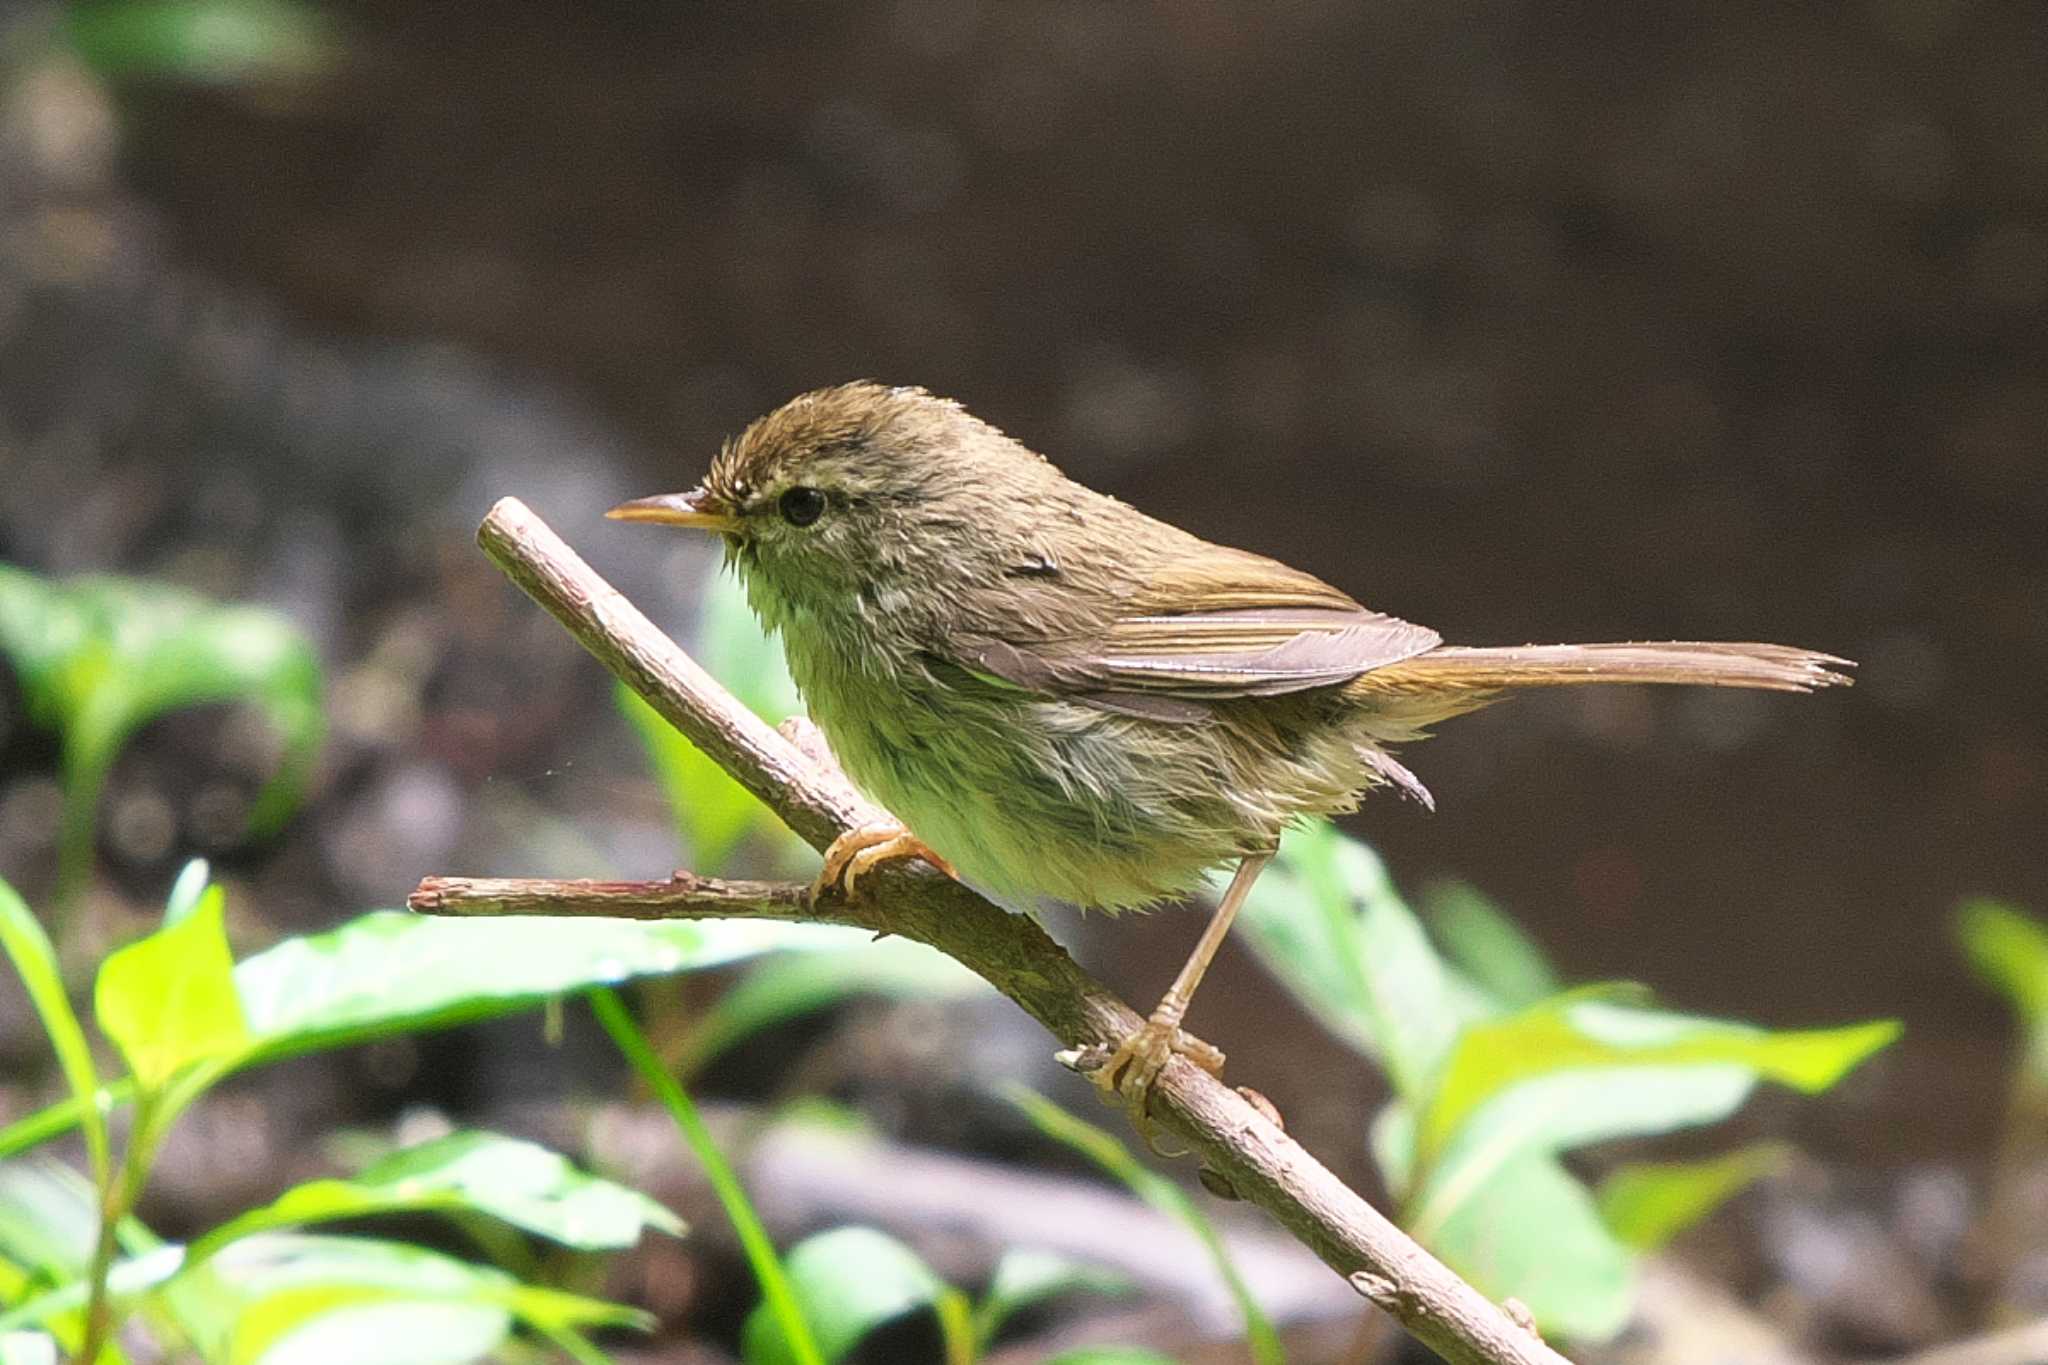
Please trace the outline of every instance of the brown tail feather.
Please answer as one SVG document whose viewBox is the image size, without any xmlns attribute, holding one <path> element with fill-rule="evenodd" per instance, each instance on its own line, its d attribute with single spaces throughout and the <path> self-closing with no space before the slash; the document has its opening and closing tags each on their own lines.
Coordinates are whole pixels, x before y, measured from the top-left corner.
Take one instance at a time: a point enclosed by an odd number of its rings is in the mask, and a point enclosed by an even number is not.
<svg viewBox="0 0 2048 1365">
<path fill-rule="evenodd" d="M 1483 692 L 1506 688 L 1602 683 L 1692 684 L 1803 692 L 1853 681 L 1837 668 L 1854 667 L 1852 661 L 1804 649 L 1760 643 L 1655 642 L 1499 647 L 1444 646 L 1360 676 L 1350 686 L 1365 693 L 1407 693 L 1470 689 Z"/>
</svg>

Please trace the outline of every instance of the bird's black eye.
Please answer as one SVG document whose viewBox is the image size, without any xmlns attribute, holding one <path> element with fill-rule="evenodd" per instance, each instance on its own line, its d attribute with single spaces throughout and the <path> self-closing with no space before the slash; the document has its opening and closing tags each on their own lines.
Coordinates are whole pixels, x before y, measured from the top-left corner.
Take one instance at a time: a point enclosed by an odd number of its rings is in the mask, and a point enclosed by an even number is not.
<svg viewBox="0 0 2048 1365">
<path fill-rule="evenodd" d="M 824 494 L 818 489 L 807 486 L 796 486 L 788 489 L 781 495 L 778 505 L 780 513 L 789 524 L 798 527 L 807 527 L 818 521 L 826 509 L 827 502 Z"/>
</svg>

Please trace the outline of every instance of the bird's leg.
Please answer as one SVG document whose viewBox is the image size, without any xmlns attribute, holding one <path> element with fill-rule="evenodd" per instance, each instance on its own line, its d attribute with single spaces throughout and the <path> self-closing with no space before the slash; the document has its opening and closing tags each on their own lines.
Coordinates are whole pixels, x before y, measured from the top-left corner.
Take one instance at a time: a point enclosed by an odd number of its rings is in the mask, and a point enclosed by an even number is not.
<svg viewBox="0 0 2048 1365">
<path fill-rule="evenodd" d="M 1224 1060 L 1223 1052 L 1179 1029 L 1196 989 L 1229 931 L 1236 914 L 1272 854 L 1266 852 L 1243 859 L 1203 933 L 1171 987 L 1143 1025 L 1124 1039 L 1103 1064 L 1091 1073 L 1091 1079 L 1108 1094 L 1120 1096 L 1141 1133 L 1151 1140 L 1151 1129 L 1147 1110 L 1150 1088 L 1176 1052 L 1212 1074 L 1220 1076 Z"/>
<path fill-rule="evenodd" d="M 897 822 L 876 822 L 855 827 L 840 834 L 824 853 L 824 865 L 810 890 L 813 901 L 837 889 L 849 899 L 855 898 L 858 880 L 878 865 L 891 861 L 921 859 L 946 875 L 957 879 L 957 873 L 950 863 Z"/>
</svg>

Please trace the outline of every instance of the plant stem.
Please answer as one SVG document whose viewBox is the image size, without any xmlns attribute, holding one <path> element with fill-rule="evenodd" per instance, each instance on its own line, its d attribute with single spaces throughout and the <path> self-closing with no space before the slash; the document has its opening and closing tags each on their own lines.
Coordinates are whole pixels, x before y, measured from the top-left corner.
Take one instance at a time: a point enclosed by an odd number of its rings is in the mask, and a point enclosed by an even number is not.
<svg viewBox="0 0 2048 1365">
<path fill-rule="evenodd" d="M 111 1165 L 100 1193 L 100 1219 L 93 1255 L 88 1269 L 89 1291 L 82 1348 L 78 1358 L 81 1365 L 96 1365 L 117 1324 L 113 1320 L 108 1281 L 119 1246 L 119 1225 L 129 1215 L 143 1188 L 156 1144 L 154 1129 L 158 1114 L 157 1096 L 144 1094 L 138 1097 L 126 1148 L 120 1161 Z"/>
</svg>

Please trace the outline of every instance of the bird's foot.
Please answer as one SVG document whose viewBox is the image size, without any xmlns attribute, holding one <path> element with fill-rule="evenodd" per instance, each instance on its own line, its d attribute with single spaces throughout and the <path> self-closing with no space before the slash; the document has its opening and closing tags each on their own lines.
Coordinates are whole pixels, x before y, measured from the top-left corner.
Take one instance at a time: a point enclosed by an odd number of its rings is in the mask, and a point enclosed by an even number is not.
<svg viewBox="0 0 2048 1365">
<path fill-rule="evenodd" d="M 1149 1113 L 1149 1097 L 1161 1072 L 1176 1054 L 1220 1080 L 1226 1057 L 1220 1049 L 1180 1029 L 1176 1018 L 1157 1012 L 1124 1039 L 1088 1075 L 1101 1092 L 1105 1103 L 1122 1103 L 1133 1125 L 1154 1153 L 1165 1157 L 1186 1154 L 1162 1149 Z"/>
<path fill-rule="evenodd" d="M 838 836 L 824 854 L 824 866 L 812 886 L 811 897 L 814 901 L 834 891 L 842 892 L 848 900 L 855 898 L 859 879 L 884 862 L 921 859 L 949 877 L 957 878 L 957 873 L 950 863 L 898 823 L 876 823 L 851 829 Z"/>
</svg>

